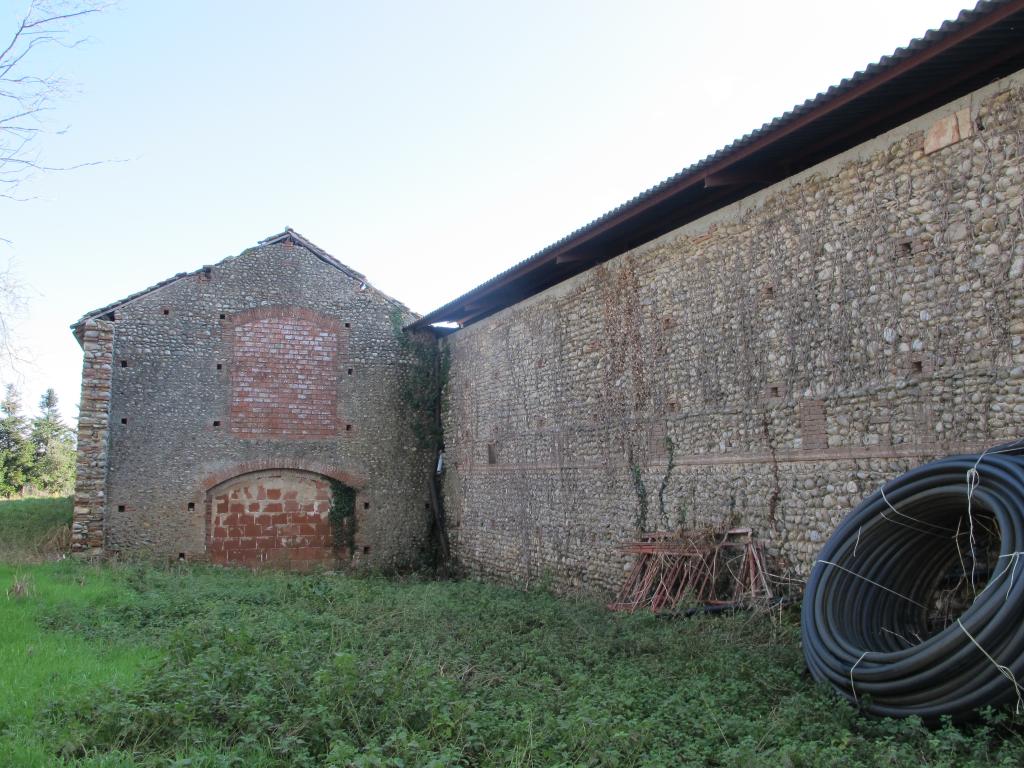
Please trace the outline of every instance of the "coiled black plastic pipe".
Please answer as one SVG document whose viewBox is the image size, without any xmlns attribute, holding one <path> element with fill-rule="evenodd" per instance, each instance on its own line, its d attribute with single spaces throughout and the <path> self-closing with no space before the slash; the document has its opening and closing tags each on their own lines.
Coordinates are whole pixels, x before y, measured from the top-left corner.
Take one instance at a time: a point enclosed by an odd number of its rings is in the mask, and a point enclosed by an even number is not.
<svg viewBox="0 0 1024 768">
<path fill-rule="evenodd" d="M 811 674 L 871 714 L 882 716 L 919 716 L 930 723 L 945 715 L 964 721 L 982 707 L 1011 704 L 1024 707 L 1017 681 L 1024 685 L 1024 457 L 1023 442 L 996 447 L 983 454 L 954 456 L 916 467 L 866 498 L 843 520 L 819 554 L 805 589 L 801 619 L 803 650 Z M 959 578 L 971 604 L 943 628 L 928 627 L 937 591 L 949 582 L 951 573 Z M 998 556 L 978 545 L 984 530 L 998 531 Z"/>
</svg>

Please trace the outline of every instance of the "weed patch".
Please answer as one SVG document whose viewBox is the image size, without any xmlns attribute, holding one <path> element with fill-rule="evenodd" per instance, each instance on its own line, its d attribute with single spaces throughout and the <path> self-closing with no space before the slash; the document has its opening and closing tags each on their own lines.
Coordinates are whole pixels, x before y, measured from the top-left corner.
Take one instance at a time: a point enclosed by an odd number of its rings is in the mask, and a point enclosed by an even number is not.
<svg viewBox="0 0 1024 768">
<path fill-rule="evenodd" d="M 89 695 L 54 701 L 47 714 L 45 738 L 71 762 L 92 765 L 167 765 L 186 758 L 194 765 L 316 766 L 496 766 L 501 765 L 682 766 L 1016 766 L 1024 762 L 1024 740 L 1005 712 L 990 712 L 976 727 L 929 730 L 916 721 L 866 720 L 805 677 L 793 619 L 740 616 L 669 621 L 646 615 L 609 614 L 597 605 L 469 582 L 453 583 L 326 575 L 253 574 L 197 568 L 155 569 L 135 566 L 116 573 L 125 590 L 101 611 L 84 611 L 75 605 L 53 606 L 42 619 L 47 627 L 100 646 L 113 642 L 157 643 L 165 655 L 138 677 L 90 689 Z"/>
</svg>

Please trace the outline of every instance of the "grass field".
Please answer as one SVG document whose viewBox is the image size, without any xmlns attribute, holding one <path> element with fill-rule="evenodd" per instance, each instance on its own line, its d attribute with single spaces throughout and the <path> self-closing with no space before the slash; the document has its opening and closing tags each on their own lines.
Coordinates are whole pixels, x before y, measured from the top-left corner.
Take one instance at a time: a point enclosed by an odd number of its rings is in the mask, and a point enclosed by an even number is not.
<svg viewBox="0 0 1024 768">
<path fill-rule="evenodd" d="M 11 501 L 0 501 L 0 562 L 38 561 L 53 551 L 55 544 L 61 543 L 72 518 L 72 498 L 31 498 Z"/>
<path fill-rule="evenodd" d="M 0 603 L 0 765 L 193 766 L 1012 766 L 1024 765 L 1024 737 L 1007 712 L 991 712 L 974 727 L 927 729 L 915 721 L 867 720 L 804 675 L 795 619 L 742 616 L 677 620 L 610 614 L 596 603 L 475 583 L 329 575 L 254 574 L 197 567 L 93 566 L 67 561 L 49 565 L 0 566 L 0 583 L 5 591 L 18 578 L 31 580 L 31 594 Z"/>
</svg>

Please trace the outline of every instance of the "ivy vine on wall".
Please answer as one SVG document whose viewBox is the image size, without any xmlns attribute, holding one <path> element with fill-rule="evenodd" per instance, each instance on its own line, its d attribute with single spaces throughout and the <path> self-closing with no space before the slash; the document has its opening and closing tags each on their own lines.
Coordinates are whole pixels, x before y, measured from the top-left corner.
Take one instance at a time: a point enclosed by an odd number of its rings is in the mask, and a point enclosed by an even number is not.
<svg viewBox="0 0 1024 768">
<path fill-rule="evenodd" d="M 354 551 L 356 527 L 355 506 L 356 491 L 337 480 L 331 480 L 332 501 L 329 516 L 331 526 L 334 548 L 340 552 L 347 551 L 350 557 Z"/>
</svg>

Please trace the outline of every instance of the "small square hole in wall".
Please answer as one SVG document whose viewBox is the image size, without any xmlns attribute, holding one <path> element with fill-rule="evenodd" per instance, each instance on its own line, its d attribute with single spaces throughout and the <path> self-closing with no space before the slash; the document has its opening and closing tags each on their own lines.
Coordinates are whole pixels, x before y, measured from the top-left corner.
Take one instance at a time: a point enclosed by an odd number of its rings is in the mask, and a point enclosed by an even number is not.
<svg viewBox="0 0 1024 768">
<path fill-rule="evenodd" d="M 769 299 L 774 297 L 774 286 L 768 285 L 763 288 L 763 293 L 764 297 Z"/>
<path fill-rule="evenodd" d="M 345 429 L 347 431 L 352 431 L 352 425 L 350 424 L 346 424 Z"/>
<path fill-rule="evenodd" d="M 121 424 L 125 425 L 128 423 L 128 419 L 126 417 L 122 417 L 124 418 L 121 418 Z"/>
<path fill-rule="evenodd" d="M 222 370 L 223 366 L 221 363 L 217 363 L 216 366 L 216 370 Z"/>
<path fill-rule="evenodd" d="M 363 554 L 369 554 L 370 552 L 370 546 L 366 545 L 362 549 Z"/>
<path fill-rule="evenodd" d="M 431 504 L 428 500 L 428 502 L 425 502 L 425 509 L 427 509 L 427 510 L 431 509 Z"/>
<path fill-rule="evenodd" d="M 123 368 L 127 368 L 128 364 L 127 360 L 121 360 L 120 363 L 120 367 Z"/>
<path fill-rule="evenodd" d="M 219 427 L 221 426 L 221 422 L 218 420 L 214 420 L 213 422 L 213 426 L 215 427 Z"/>
<path fill-rule="evenodd" d="M 363 508 L 364 510 L 368 510 L 370 506 L 368 502 L 364 502 L 363 504 Z"/>
<path fill-rule="evenodd" d="M 923 364 L 921 360 L 916 360 L 911 362 L 911 369 L 912 373 L 923 373 Z"/>
<path fill-rule="evenodd" d="M 226 314 L 222 313 L 219 314 L 219 319 L 223 320 L 226 319 Z"/>
<path fill-rule="evenodd" d="M 117 509 L 119 513 L 120 512 L 125 512 L 125 505 L 118 505 Z"/>
<path fill-rule="evenodd" d="M 487 445 L 487 463 L 493 465 L 497 463 L 496 448 L 492 442 Z"/>
<path fill-rule="evenodd" d="M 187 510 L 190 511 L 194 511 L 195 509 L 195 503 L 190 501 L 187 505 Z"/>
<path fill-rule="evenodd" d="M 185 562 L 187 558 L 186 559 L 186 554 L 182 552 L 181 551 L 178 555 L 178 561 L 181 562 Z"/>
<path fill-rule="evenodd" d="M 168 308 L 164 308 L 162 311 L 162 314 L 166 316 L 170 314 L 170 310 Z"/>
<path fill-rule="evenodd" d="M 353 368 L 348 368 L 347 370 L 347 374 L 349 375 L 353 375 Z"/>
<path fill-rule="evenodd" d="M 912 255 L 913 245 L 911 240 L 908 239 L 897 242 L 897 252 L 900 257 L 908 257 Z"/>
<path fill-rule="evenodd" d="M 345 328 L 350 328 L 351 326 L 352 325 L 348 322 L 344 323 L 344 325 Z"/>
<path fill-rule="evenodd" d="M 769 393 L 770 397 L 774 398 L 778 398 L 780 395 L 780 388 L 777 386 L 771 386 L 769 389 Z"/>
</svg>

